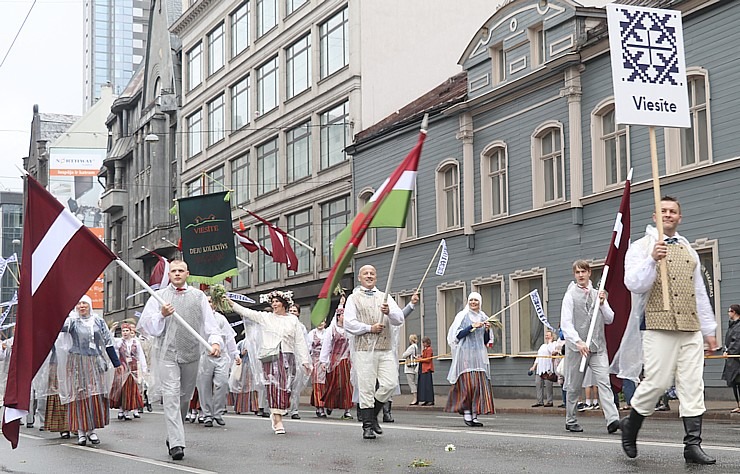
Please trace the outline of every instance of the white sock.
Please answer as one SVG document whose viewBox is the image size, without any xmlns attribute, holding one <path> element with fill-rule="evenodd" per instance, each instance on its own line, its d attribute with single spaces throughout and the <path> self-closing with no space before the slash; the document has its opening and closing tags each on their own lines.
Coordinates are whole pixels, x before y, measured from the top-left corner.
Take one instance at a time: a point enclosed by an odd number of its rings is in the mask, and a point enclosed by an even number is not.
<svg viewBox="0 0 740 474">
<path fill-rule="evenodd" d="M 468 410 L 464 410 L 464 414 L 463 414 L 465 422 L 466 421 L 472 421 L 473 419 L 473 418 L 470 411 Z"/>
<path fill-rule="evenodd" d="M 477 420 L 477 414 L 473 412 L 471 416 L 472 416 L 472 420 Z"/>
<path fill-rule="evenodd" d="M 592 400 L 590 399 L 586 399 L 586 405 L 590 406 L 592 404 Z"/>
</svg>

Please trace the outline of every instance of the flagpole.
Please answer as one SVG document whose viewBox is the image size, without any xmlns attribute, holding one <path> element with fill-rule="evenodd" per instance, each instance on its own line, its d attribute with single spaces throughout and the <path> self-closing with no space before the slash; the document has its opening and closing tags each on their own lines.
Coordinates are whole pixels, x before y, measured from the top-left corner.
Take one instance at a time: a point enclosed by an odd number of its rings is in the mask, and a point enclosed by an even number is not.
<svg viewBox="0 0 740 474">
<path fill-rule="evenodd" d="M 514 302 L 505 307 L 496 313 L 488 317 L 488 321 L 490 321 L 497 316 L 505 311 L 510 308 L 527 298 L 530 298 L 531 293 L 527 293 L 526 295 L 520 298 Z"/>
<path fill-rule="evenodd" d="M 655 211 L 655 221 L 658 234 L 658 242 L 663 242 L 664 236 L 662 219 L 661 198 L 658 161 L 655 127 L 650 125 L 649 131 L 652 171 Z M 662 258 L 659 263 L 663 302 L 663 309 L 667 311 L 670 309 L 666 258 Z"/>
<path fill-rule="evenodd" d="M 386 287 L 385 293 L 383 301 L 384 305 L 387 302 L 392 283 L 393 277 L 394 275 L 398 257 L 400 250 L 401 238 L 403 229 L 398 227 L 397 232 L 397 237 L 388 277 Z"/>
<path fill-rule="evenodd" d="M 163 306 L 167 304 L 158 294 L 127 265 L 119 258 L 114 261 L 138 283 L 154 298 Z M 176 312 L 173 312 L 172 315 L 182 326 L 186 330 L 198 340 L 208 351 L 212 351 L 212 346 Z"/>
<path fill-rule="evenodd" d="M 300 245 L 311 251 L 314 255 L 316 252 L 315 248 L 303 242 L 290 234 L 286 232 L 283 233 L 287 236 L 287 237 L 295 242 Z M 236 206 L 247 213 L 250 213 L 250 211 L 244 207 L 240 205 Z"/>
<path fill-rule="evenodd" d="M 422 288 L 423 283 L 427 276 L 437 256 L 442 245 L 442 241 L 440 241 L 431 260 L 415 292 L 417 294 L 419 293 L 421 286 Z"/>
</svg>

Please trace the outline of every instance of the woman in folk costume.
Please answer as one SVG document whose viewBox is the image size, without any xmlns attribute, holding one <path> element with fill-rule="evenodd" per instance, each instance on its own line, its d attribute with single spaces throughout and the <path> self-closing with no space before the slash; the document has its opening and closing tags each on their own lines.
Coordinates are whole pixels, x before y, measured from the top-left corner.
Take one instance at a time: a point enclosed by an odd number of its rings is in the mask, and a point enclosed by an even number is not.
<svg viewBox="0 0 740 474">
<path fill-rule="evenodd" d="M 59 432 L 62 439 L 70 439 L 70 431 L 67 416 L 67 407 L 61 403 L 59 393 L 58 363 L 57 346 L 62 343 L 63 335 L 60 334 L 48 357 L 48 368 L 46 376 L 47 384 L 46 389 L 40 393 L 46 396 L 46 404 L 44 426 L 45 430 L 51 432 Z"/>
<path fill-rule="evenodd" d="M 123 367 L 120 377 L 116 377 L 111 392 L 111 408 L 118 408 L 118 420 L 131 420 L 135 418 L 140 418 L 139 409 L 143 409 L 144 403 L 141 393 L 140 385 L 144 375 L 148 370 L 143 348 L 140 342 L 135 336 L 135 325 L 125 321 L 121 325 L 121 338 L 115 338 L 115 345 L 119 359 Z"/>
<path fill-rule="evenodd" d="M 488 317 L 481 309 L 482 297 L 478 292 L 471 292 L 468 298 L 468 303 L 464 309 L 457 314 L 448 332 L 447 339 L 452 351 L 452 361 L 447 380 L 452 384 L 445 411 L 463 414 L 466 425 L 473 427 L 484 426 L 477 419 L 477 415 L 494 413 L 494 405 L 490 382 L 490 369 L 486 345 L 490 337 Z"/>
<path fill-rule="evenodd" d="M 350 412 L 353 402 L 353 388 L 350 378 L 351 369 L 349 340 L 344 329 L 344 309 L 340 307 L 336 311 L 335 315 L 329 327 L 325 332 L 319 360 L 326 375 L 326 380 L 324 396 L 324 404 L 327 409 L 343 409 L 344 413 L 340 419 L 349 420 L 353 418 Z"/>
<path fill-rule="evenodd" d="M 260 326 L 260 347 L 257 353 L 262 371 L 262 381 L 266 387 L 267 397 L 274 434 L 285 434 L 283 416 L 289 413 L 291 401 L 291 392 L 295 390 L 300 392 L 311 372 L 311 362 L 304 335 L 305 328 L 298 318 L 288 313 L 288 308 L 294 302 L 288 294 L 275 290 L 268 295 L 273 312 L 257 311 L 243 307 L 231 300 L 233 310 L 243 318 Z M 297 378 L 301 383 L 295 383 Z M 304 370 L 297 370 L 300 366 Z"/>
<path fill-rule="evenodd" d="M 322 368 L 319 362 L 323 341 L 326 331 L 326 321 L 322 321 L 317 327 L 308 332 L 306 339 L 309 349 L 309 353 L 312 360 L 313 370 L 311 375 L 312 389 L 310 404 L 316 408 L 316 416 L 325 418 L 327 414 L 325 410 L 324 395 L 326 388 L 326 373 L 325 368 Z"/>
<path fill-rule="evenodd" d="M 84 446 L 88 440 L 95 445 L 101 443 L 95 429 L 106 427 L 109 422 L 109 407 L 108 396 L 111 385 L 108 362 L 104 357 L 105 353 L 119 372 L 121 364 L 116 353 L 112 336 L 104 320 L 91 312 L 92 308 L 92 300 L 85 294 L 65 322 L 61 331 L 64 335 L 63 350 L 58 351 L 59 360 L 58 369 L 61 381 L 60 396 L 62 403 L 66 405 L 70 431 L 78 432 L 78 444 Z"/>
<path fill-rule="evenodd" d="M 237 344 L 237 350 L 239 351 L 241 363 L 232 367 L 232 371 L 236 372 L 231 374 L 230 381 L 230 391 L 229 395 L 236 414 L 252 412 L 257 415 L 258 409 L 258 385 L 251 368 L 250 359 L 246 337 Z"/>
</svg>

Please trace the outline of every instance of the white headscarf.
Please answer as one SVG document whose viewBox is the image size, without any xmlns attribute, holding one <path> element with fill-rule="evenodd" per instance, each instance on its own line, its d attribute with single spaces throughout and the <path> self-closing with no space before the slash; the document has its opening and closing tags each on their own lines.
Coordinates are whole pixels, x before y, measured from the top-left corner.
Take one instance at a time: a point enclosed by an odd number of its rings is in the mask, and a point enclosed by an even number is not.
<svg viewBox="0 0 740 474">
<path fill-rule="evenodd" d="M 487 320 L 487 315 L 480 308 L 482 305 L 482 296 L 477 292 L 471 292 L 468 297 L 466 307 L 458 313 L 448 331 L 447 339 L 450 346 L 454 346 L 458 343 L 457 334 L 464 318 L 468 314 L 470 314 L 470 318 L 473 322 L 478 321 L 482 322 Z M 476 312 L 471 309 L 469 303 L 472 298 L 479 302 L 479 310 Z"/>
</svg>

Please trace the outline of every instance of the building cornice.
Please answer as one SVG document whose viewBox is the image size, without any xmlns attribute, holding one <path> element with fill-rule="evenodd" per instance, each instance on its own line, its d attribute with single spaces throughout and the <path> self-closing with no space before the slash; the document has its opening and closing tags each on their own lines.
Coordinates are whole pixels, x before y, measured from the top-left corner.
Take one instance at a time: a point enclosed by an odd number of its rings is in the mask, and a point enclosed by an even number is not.
<svg viewBox="0 0 740 474">
<path fill-rule="evenodd" d="M 185 32 L 191 25 L 196 24 L 199 17 L 209 7 L 213 0 L 198 0 L 192 5 L 174 22 L 170 28 L 170 32 L 181 37 L 181 33 Z"/>
</svg>

